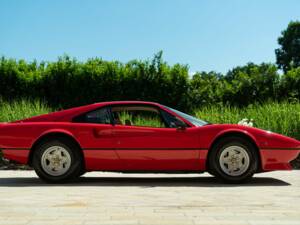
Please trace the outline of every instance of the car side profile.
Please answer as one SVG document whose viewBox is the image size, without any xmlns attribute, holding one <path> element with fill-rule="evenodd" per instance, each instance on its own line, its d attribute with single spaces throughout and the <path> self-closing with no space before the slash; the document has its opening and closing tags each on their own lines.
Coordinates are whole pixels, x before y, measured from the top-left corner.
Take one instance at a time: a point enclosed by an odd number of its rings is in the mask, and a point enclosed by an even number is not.
<svg viewBox="0 0 300 225">
<path fill-rule="evenodd" d="M 256 173 L 278 170 L 291 170 L 290 161 L 296 158 L 300 152 L 300 141 L 265 130 L 234 124 L 211 124 L 171 108 L 157 103 L 138 101 L 117 101 L 115 102 L 102 102 L 51 113 L 8 123 L 0 123 L 0 147 L 5 158 L 20 163 L 32 166 L 40 178 L 47 182 L 63 182 L 76 178 L 89 171 L 147 172 L 197 173 L 208 172 L 226 182 L 237 183 L 246 181 Z"/>
</svg>

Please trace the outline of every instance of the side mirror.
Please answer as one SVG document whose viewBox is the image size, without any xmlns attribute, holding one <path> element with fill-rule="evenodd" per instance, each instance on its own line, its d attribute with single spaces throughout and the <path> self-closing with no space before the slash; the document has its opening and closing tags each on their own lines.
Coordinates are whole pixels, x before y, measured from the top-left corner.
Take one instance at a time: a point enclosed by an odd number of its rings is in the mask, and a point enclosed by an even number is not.
<svg viewBox="0 0 300 225">
<path fill-rule="evenodd" d="M 186 129 L 186 124 L 182 121 L 181 120 L 177 120 L 176 123 L 177 130 L 182 131 Z"/>
<path fill-rule="evenodd" d="M 178 119 L 176 120 L 175 120 L 170 123 L 170 127 L 172 128 L 176 128 L 178 130 L 185 130 L 187 126 L 186 123 L 185 123 L 182 121 Z"/>
<path fill-rule="evenodd" d="M 178 131 L 182 131 L 186 130 L 186 126 L 178 126 L 177 129 Z"/>
</svg>

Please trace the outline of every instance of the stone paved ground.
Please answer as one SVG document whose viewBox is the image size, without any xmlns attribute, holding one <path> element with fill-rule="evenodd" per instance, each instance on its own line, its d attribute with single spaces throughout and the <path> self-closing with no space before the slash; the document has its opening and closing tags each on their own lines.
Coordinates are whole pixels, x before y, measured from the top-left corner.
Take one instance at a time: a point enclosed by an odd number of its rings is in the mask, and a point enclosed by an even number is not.
<svg viewBox="0 0 300 225">
<path fill-rule="evenodd" d="M 224 185 L 208 175 L 168 175 L 164 174 L 158 175 L 151 174 L 147 175 L 127 175 L 115 173 L 101 173 L 97 172 L 89 173 L 72 184 L 58 185 L 50 185 L 42 183 L 32 171 L 0 171 L 0 223 L 5 225 L 14 224 L 53 224 L 57 225 L 66 224 L 74 225 L 81 224 L 103 224 L 107 225 L 116 224 L 124 225 L 129 224 L 162 224 L 179 225 L 192 224 L 227 225 L 248 224 L 252 225 L 267 224 L 284 224 L 289 225 L 300 224 L 300 171 L 273 172 L 257 175 L 250 183 L 242 185 Z"/>
</svg>

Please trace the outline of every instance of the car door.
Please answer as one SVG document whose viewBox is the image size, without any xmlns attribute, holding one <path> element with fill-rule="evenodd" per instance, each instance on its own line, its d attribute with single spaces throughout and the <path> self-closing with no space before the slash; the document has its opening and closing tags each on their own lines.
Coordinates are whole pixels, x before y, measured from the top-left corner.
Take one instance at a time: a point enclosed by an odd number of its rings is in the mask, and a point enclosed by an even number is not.
<svg viewBox="0 0 300 225">
<path fill-rule="evenodd" d="M 123 168 L 122 163 L 117 154 L 115 150 L 116 146 L 116 142 L 113 133 L 114 127 L 111 122 L 111 118 L 110 111 L 109 107 L 102 107 L 74 118 L 72 122 L 77 123 L 76 129 L 77 133 L 76 135 L 82 147 L 85 160 L 85 165 L 87 170 L 119 170 Z"/>
<path fill-rule="evenodd" d="M 175 128 L 164 126 L 151 126 L 152 122 L 146 121 L 147 117 L 138 119 L 143 120 L 145 124 L 141 123 L 137 124 L 131 121 L 126 121 L 124 118 L 122 123 L 119 115 L 116 115 L 116 111 L 122 112 L 122 106 L 116 109 L 112 108 L 114 118 L 119 122 L 115 124 L 114 133 L 116 140 L 116 147 L 117 153 L 125 166 L 124 170 L 155 170 L 159 171 L 164 170 L 195 170 L 199 169 L 199 141 L 196 128 L 192 127 L 180 128 Z M 131 111 L 149 111 L 154 112 L 163 120 L 158 109 L 152 106 L 144 106 L 123 106 L 124 111 L 130 114 Z"/>
</svg>

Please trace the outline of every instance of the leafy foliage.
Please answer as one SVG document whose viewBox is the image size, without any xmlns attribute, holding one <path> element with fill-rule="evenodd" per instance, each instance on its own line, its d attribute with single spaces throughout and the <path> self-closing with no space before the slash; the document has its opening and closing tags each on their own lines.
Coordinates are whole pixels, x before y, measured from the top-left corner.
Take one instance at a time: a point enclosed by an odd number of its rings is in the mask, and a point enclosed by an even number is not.
<svg viewBox="0 0 300 225">
<path fill-rule="evenodd" d="M 131 125 L 138 126 L 154 127 L 158 128 L 165 127 L 159 119 L 160 118 L 154 117 L 148 116 L 148 117 L 137 115 L 138 116 L 133 116 L 133 115 L 127 112 L 123 112 L 121 113 L 120 114 L 120 120 L 121 124 L 126 125 L 126 120 L 129 120 L 131 124 Z"/>
<path fill-rule="evenodd" d="M 256 104 L 241 108 L 233 106 L 227 106 L 215 105 L 204 107 L 195 111 L 195 115 L 200 118 L 208 121 L 214 123 L 231 123 L 235 124 L 239 122 L 242 118 L 254 119 L 254 126 L 263 129 L 289 136 L 300 140 L 300 104 L 298 103 L 292 104 L 294 103 L 281 102 L 283 103 L 273 102 L 268 102 L 263 104 Z"/>
<path fill-rule="evenodd" d="M 22 99 L 23 100 L 19 100 L 10 102 L 5 102 L 1 100 L 0 101 L 0 122 L 8 122 L 18 120 L 35 116 L 48 113 L 56 110 L 49 107 L 44 103 L 39 100 L 33 100 L 35 101 Z"/>
<path fill-rule="evenodd" d="M 283 69 L 284 72 L 286 72 L 292 68 L 295 68 L 300 66 L 300 22 L 298 21 L 293 21 L 291 22 L 290 22 L 286 30 L 282 31 L 282 35 L 278 38 L 278 43 L 281 47 L 275 50 L 276 57 L 277 61 L 277 64 L 279 68 Z"/>
<path fill-rule="evenodd" d="M 214 72 L 199 72 L 190 78 L 188 74 L 188 66 L 177 64 L 171 66 L 163 61 L 161 51 L 150 61 L 142 61 L 134 60 L 124 64 L 114 61 L 109 62 L 98 58 L 90 59 L 85 62 L 80 62 L 67 56 L 60 57 L 57 62 L 40 63 L 34 62 L 28 63 L 23 60 L 18 61 L 2 57 L 0 61 L 0 98 L 9 101 L 17 99 L 41 99 L 54 108 L 65 108 L 102 101 L 119 100 L 146 100 L 158 102 L 187 111 L 212 104 L 222 104 L 238 106 L 245 106 L 257 102 L 261 103 L 268 100 L 274 100 L 278 101 L 287 99 L 293 101 L 298 101 L 300 97 L 299 69 L 293 69 L 282 76 L 278 74 L 275 65 L 263 63 L 258 65 L 252 63 L 234 68 L 226 74 L 222 74 Z"/>
<path fill-rule="evenodd" d="M 300 98 L 300 67 L 297 68 L 289 70 L 286 74 L 285 73 L 282 77 L 280 85 L 280 97 L 288 100 L 291 102 L 298 102 Z"/>
<path fill-rule="evenodd" d="M 22 60 L 18 61 L 2 57 L 0 63 L 0 96 L 5 100 L 11 100 L 19 98 L 39 98 L 44 100 L 50 105 L 56 107 L 68 107 L 102 101 L 117 100 L 148 100 L 161 102 L 168 105 L 177 106 L 182 109 L 187 105 L 188 77 L 188 66 L 177 64 L 171 67 L 167 63 L 162 61 L 162 53 L 160 52 L 150 61 L 139 61 L 135 60 L 124 64 L 115 61 L 109 62 L 98 58 L 90 59 L 84 63 L 80 62 L 67 56 L 60 57 L 57 62 L 36 64 L 36 62 L 28 63 Z"/>
<path fill-rule="evenodd" d="M 227 73 L 225 79 L 228 83 L 230 88 L 227 88 L 226 92 L 226 96 L 224 97 L 223 102 L 234 103 L 239 106 L 247 105 L 254 102 L 264 102 L 270 99 L 274 100 L 278 98 L 278 90 L 279 76 L 277 72 L 276 66 L 271 64 L 267 64 L 263 63 L 259 65 L 256 65 L 252 63 L 249 63 L 245 66 L 241 67 L 237 67 Z"/>
</svg>

